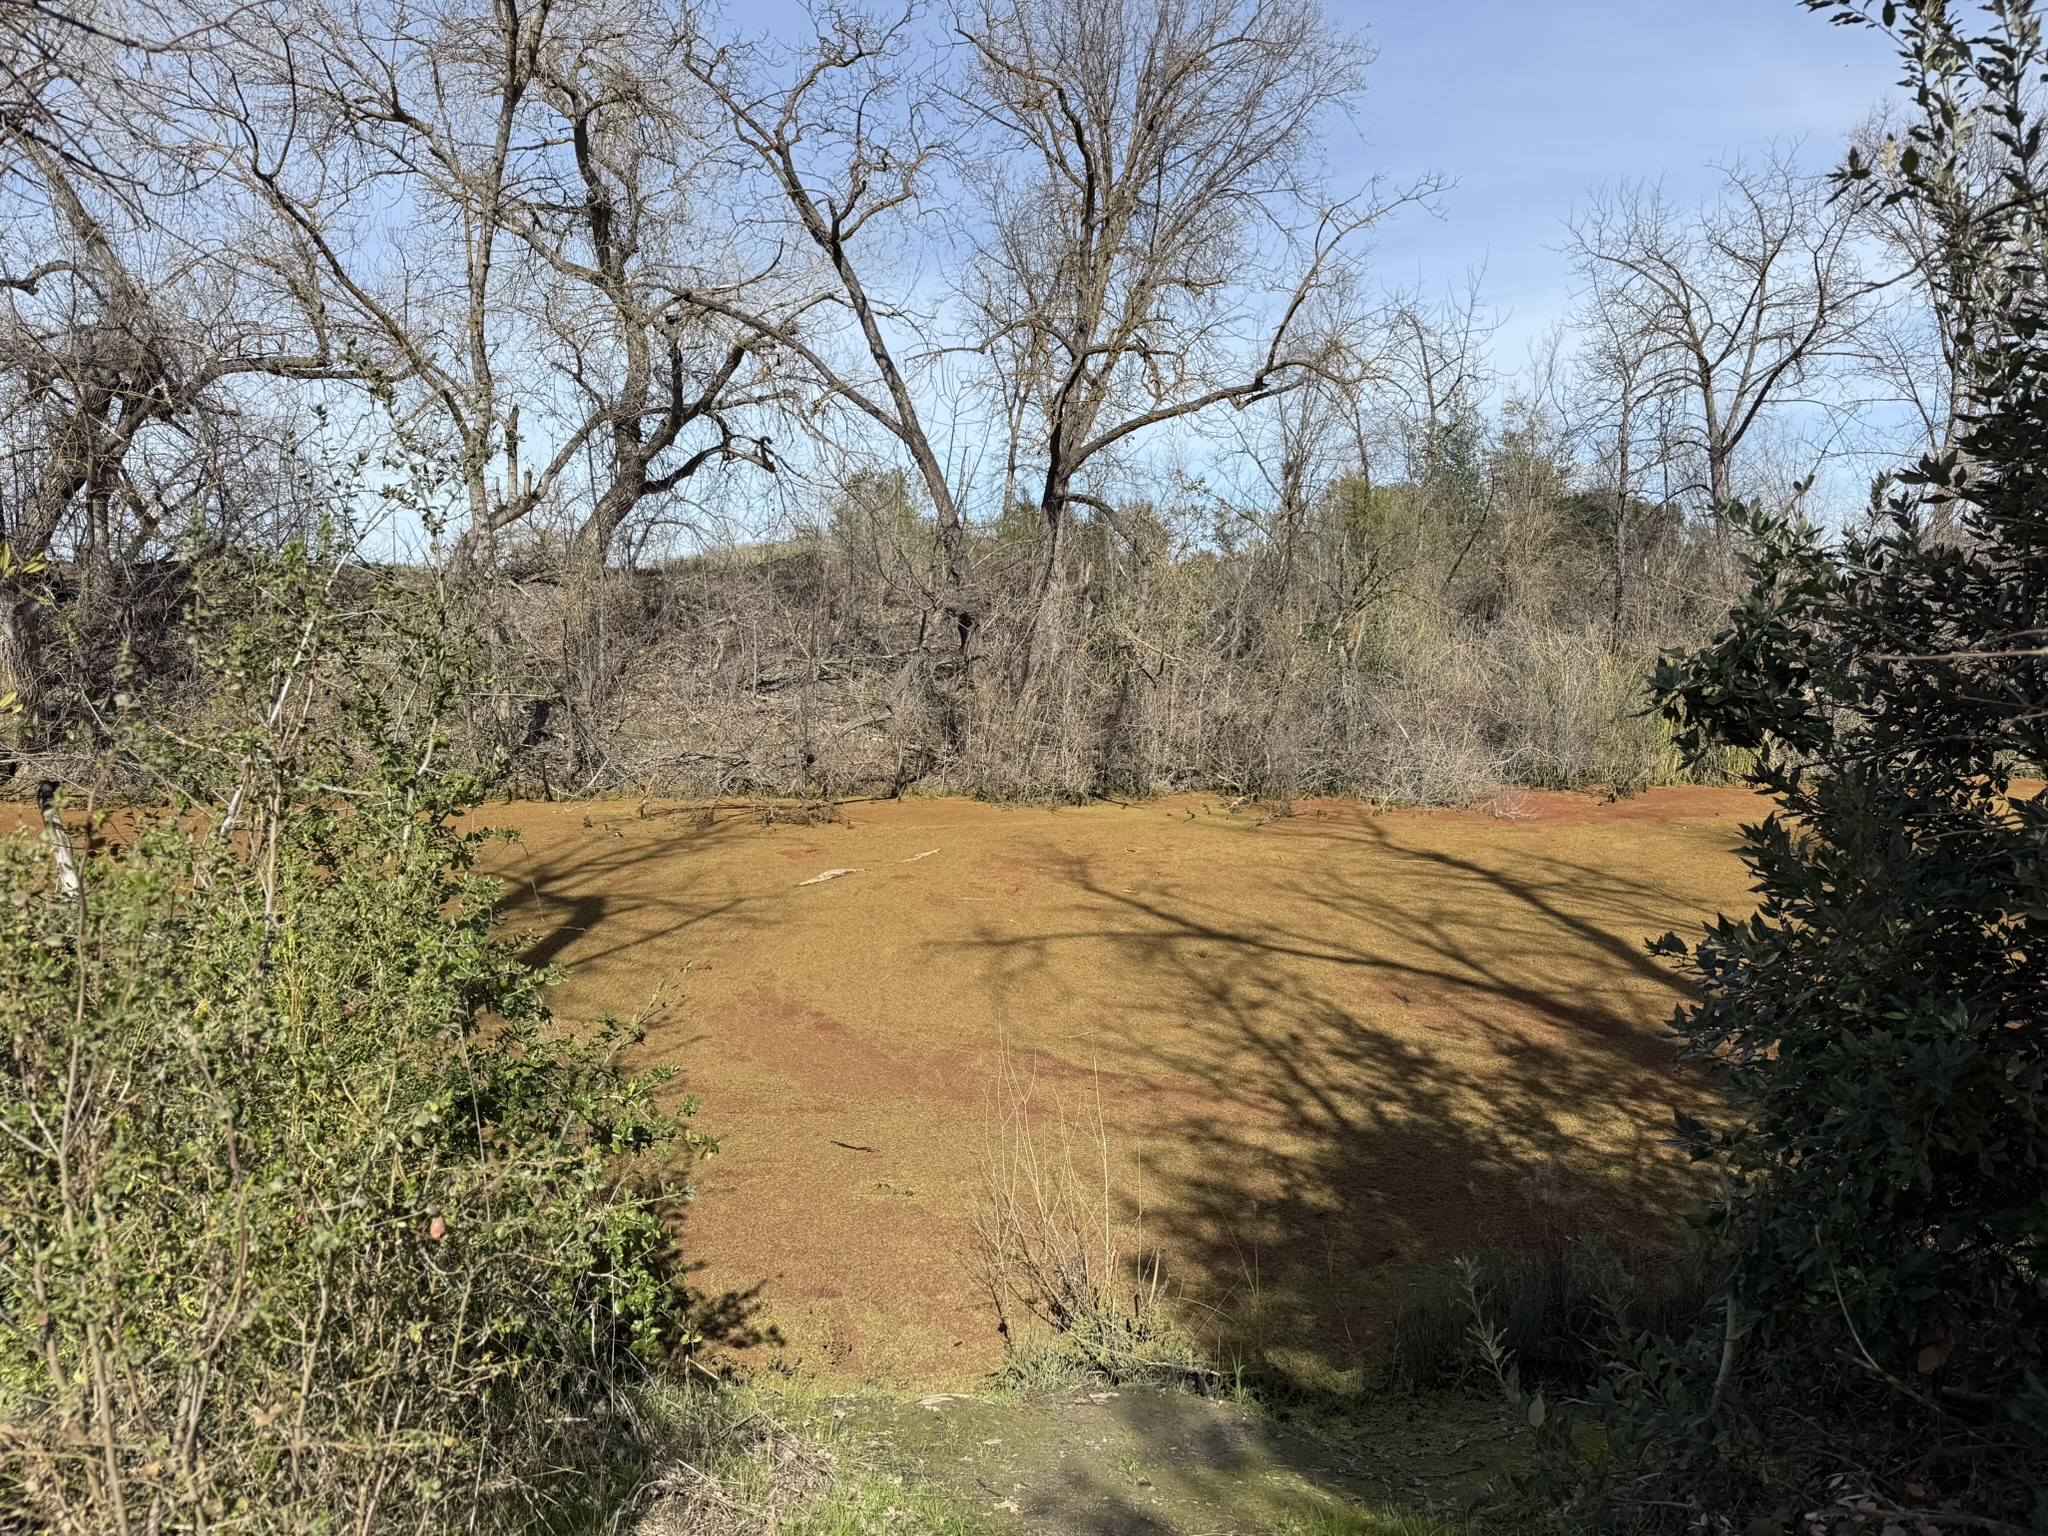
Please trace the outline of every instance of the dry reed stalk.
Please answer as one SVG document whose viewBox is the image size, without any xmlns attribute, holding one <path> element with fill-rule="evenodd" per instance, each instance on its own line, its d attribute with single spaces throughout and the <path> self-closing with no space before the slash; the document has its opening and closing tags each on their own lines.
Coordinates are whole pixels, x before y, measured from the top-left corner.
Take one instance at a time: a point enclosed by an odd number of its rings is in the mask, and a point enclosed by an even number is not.
<svg viewBox="0 0 2048 1536">
<path fill-rule="evenodd" d="M 1205 1379 L 1215 1374 L 1195 1360 L 1189 1339 L 1173 1324 L 1159 1255 L 1142 1249 L 1138 1220 L 1120 1214 L 1098 1082 L 1077 1115 L 1056 1092 L 1043 1107 L 1036 1074 L 1022 1073 L 1006 1047 L 998 1056 L 988 1118 L 982 1192 L 972 1237 L 976 1265 L 1014 1359 L 1041 1345 L 1020 1335 L 1026 1327 L 1041 1333 L 1050 1351 L 1081 1370 L 1119 1380 L 1149 1376 Z"/>
</svg>

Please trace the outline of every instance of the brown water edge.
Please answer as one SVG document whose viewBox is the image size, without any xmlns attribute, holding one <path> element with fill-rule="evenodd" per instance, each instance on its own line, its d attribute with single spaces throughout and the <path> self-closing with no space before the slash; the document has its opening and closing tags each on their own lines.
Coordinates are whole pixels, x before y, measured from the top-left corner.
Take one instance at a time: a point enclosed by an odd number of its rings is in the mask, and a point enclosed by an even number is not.
<svg viewBox="0 0 2048 1536">
<path fill-rule="evenodd" d="M 507 923 L 569 972 L 554 1002 L 564 1019 L 652 1010 L 642 1060 L 675 1064 L 725 1150 L 703 1170 L 688 1235 L 704 1289 L 753 1296 L 786 1342 L 752 1351 L 825 1380 L 959 1388 L 983 1378 L 1001 1357 L 993 1310 L 975 1282 L 969 1248 L 997 1065 L 1003 1051 L 1072 1112 L 1101 1101 L 1117 1188 L 1136 1208 L 1192 1323 L 1220 1348 L 1316 1387 L 1343 1387 L 1375 1351 L 1393 1293 L 1415 1266 L 1472 1244 L 1533 1236 L 1532 1177 L 1583 1219 L 1659 1232 L 1696 1192 L 1665 1145 L 1675 1105 L 1704 1109 L 1703 1088 L 1673 1070 L 1661 1027 L 1683 990 L 1643 941 L 1751 901 L 1733 844 L 1764 803 L 1742 790 L 1681 787 L 1621 801 L 1523 792 L 1493 811 L 1383 811 L 1353 802 L 1298 802 L 1291 818 L 1205 796 L 1051 809 L 932 798 L 850 805 L 841 824 L 791 825 L 627 803 L 491 805 L 478 815 L 521 834 L 488 861 L 507 882 Z M 799 883 L 835 867 L 858 871 L 817 885 Z"/>
</svg>

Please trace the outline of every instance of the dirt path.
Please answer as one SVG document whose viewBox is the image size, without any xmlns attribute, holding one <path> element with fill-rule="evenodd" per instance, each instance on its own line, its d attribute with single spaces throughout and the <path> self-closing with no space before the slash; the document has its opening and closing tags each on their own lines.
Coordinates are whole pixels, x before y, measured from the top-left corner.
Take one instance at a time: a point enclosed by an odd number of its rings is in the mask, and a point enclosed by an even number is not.
<svg viewBox="0 0 2048 1536">
<path fill-rule="evenodd" d="M 1732 842 L 1758 802 L 1738 791 L 1668 789 L 1611 805 L 1575 796 L 1524 795 L 1511 816 L 1303 804 L 1291 819 L 1225 813 L 1212 797 L 1050 810 L 919 800 L 848 806 L 846 824 L 792 827 L 607 804 L 491 806 L 485 817 L 522 833 L 491 864 L 508 882 L 508 921 L 570 971 L 556 1007 L 567 1018 L 654 1008 L 645 1054 L 680 1066 L 725 1154 L 705 1170 L 690 1236 L 706 1288 L 752 1297 L 781 1335 L 784 1362 L 822 1376 L 937 1388 L 971 1386 L 997 1361 L 1000 1343 L 966 1257 L 998 1053 L 1033 1073 L 1041 1102 L 1102 1103 L 1118 1190 L 1143 1207 L 1145 1232 L 1216 1344 L 1319 1388 L 1355 1382 L 1403 1266 L 1530 1228 L 1532 1172 L 1557 1201 L 1639 1214 L 1679 1199 L 1682 1173 L 1661 1149 L 1672 1107 L 1695 1092 L 1672 1073 L 1657 1028 L 1680 994 L 1642 941 L 1748 899 Z"/>
</svg>

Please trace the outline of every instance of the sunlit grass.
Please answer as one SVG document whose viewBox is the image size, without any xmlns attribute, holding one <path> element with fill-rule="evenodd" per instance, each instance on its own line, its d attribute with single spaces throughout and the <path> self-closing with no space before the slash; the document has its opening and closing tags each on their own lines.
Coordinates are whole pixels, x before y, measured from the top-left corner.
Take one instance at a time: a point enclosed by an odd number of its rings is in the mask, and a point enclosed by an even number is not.
<svg viewBox="0 0 2048 1536">
<path fill-rule="evenodd" d="M 981 1528 L 950 1494 L 912 1485 L 892 1475 L 868 1471 L 844 1472 L 826 1496 L 781 1526 L 786 1536 L 906 1536 L 970 1536 Z"/>
<path fill-rule="evenodd" d="M 1467 1536 L 1469 1528 L 1444 1522 L 1421 1512 L 1402 1510 L 1320 1509 L 1305 1511 L 1289 1518 L 1275 1536 Z"/>
</svg>

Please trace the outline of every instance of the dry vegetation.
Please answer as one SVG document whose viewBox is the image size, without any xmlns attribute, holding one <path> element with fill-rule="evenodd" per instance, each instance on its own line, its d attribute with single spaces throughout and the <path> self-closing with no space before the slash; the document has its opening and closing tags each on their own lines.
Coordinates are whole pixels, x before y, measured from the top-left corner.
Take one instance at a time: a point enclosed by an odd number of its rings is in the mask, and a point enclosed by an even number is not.
<svg viewBox="0 0 2048 1536">
<path fill-rule="evenodd" d="M 1680 772 L 1661 725 L 1640 703 L 1647 668 L 1661 647 L 1705 634 L 1734 586 L 1734 552 L 1723 538 L 1672 513 L 1631 554 L 1621 601 L 1583 504 L 1555 486 L 1518 494 L 1517 475 L 1555 467 L 1514 462 L 1508 450 L 1471 470 L 1478 502 L 1450 509 L 1421 487 L 1342 480 L 1292 525 L 1228 548 L 1195 546 L 1147 507 L 1082 521 L 1066 547 L 1073 602 L 1047 659 L 1019 683 L 1036 564 L 1029 529 L 972 539 L 984 607 L 974 657 L 934 691 L 917 672 L 941 550 L 897 477 L 858 482 L 827 524 L 785 543 L 610 575 L 584 663 L 562 662 L 564 589 L 542 572 L 479 594 L 503 642 L 490 651 L 501 691 L 478 714 L 524 792 L 825 796 L 925 787 L 1028 800 L 1130 795 L 1202 787 L 1267 798 L 1353 792 L 1406 802 L 1464 802 L 1501 783 L 1642 788 Z M 593 682 L 586 708 L 566 708 L 548 681 L 568 670 Z"/>
<path fill-rule="evenodd" d="M 2042 31 L 2027 0 L 1999 0 L 1980 39 L 1932 0 L 1806 2 L 1898 33 L 1923 116 L 1827 177 L 1782 154 L 1727 162 L 1696 204 L 1620 184 L 1571 217 L 1568 319 L 1514 377 L 1494 367 L 1483 302 L 1386 289 L 1366 262 L 1374 229 L 1445 186 L 1330 179 L 1329 136 L 1365 90 L 1372 51 L 1311 0 L 940 0 L 875 11 L 819 0 L 782 36 L 682 0 L 0 0 L 0 785 L 38 806 L 46 837 L 0 842 L 0 1529 L 121 1532 L 534 1530 L 644 1515 L 647 1531 L 873 1530 L 858 1477 L 769 1418 L 690 1398 L 665 1425 L 648 1381 L 758 1299 L 692 1295 L 676 1244 L 680 1172 L 711 1145 L 617 1059 L 656 979 L 687 973 L 740 1089 L 832 1074 L 771 1109 L 781 1133 L 879 1102 L 917 1156 L 957 1134 L 977 986 L 994 1020 L 1036 997 L 1047 1055 L 1107 1041 L 1210 1308 L 1283 1378 L 1288 1348 L 1328 1395 L 1364 1380 L 1359 1275 L 1463 1249 L 1455 1290 L 1421 1295 L 1396 1326 L 1411 1382 L 1483 1378 L 1543 1432 L 1541 1375 L 1600 1397 L 1598 1434 L 1549 1421 L 1553 1516 L 1692 1530 L 1814 1479 L 1774 1464 L 1783 1408 L 1878 1469 L 1930 1425 L 1991 1471 L 1950 1476 L 1932 1520 L 2010 1531 L 2043 1426 L 2039 1093 L 2040 805 L 2005 791 L 2042 758 L 2040 513 Z M 1045 1092 L 1002 1056 L 973 1246 L 1012 1371 L 1213 1384 L 1117 1191 L 1103 1101 Z M 1518 1257 L 1472 1255 L 1541 1162 L 1632 1214 L 1670 1208 L 1687 1177 L 1653 1148 L 1684 1087 L 1640 1026 L 1679 986 L 1641 950 L 1649 915 L 1740 903 L 1716 811 L 1588 854 L 1567 824 L 1520 827 L 1538 789 L 1630 795 L 1735 777 L 1787 800 L 1798 823 L 1745 830 L 1763 915 L 1689 950 L 1703 993 L 1677 1016 L 1700 1061 L 1749 1093 L 1747 1129 L 1678 1123 L 1723 1184 L 1718 1272 L 1569 1233 Z M 1127 821 L 945 872 L 908 847 L 870 879 L 841 803 L 889 797 L 896 819 L 1002 814 L 941 792 Z M 930 1202 L 864 1174 L 773 1241 L 898 1257 L 862 1279 L 894 1308 L 932 1302 Z M 497 790 L 553 833 L 494 902 L 465 816 Z M 781 800 L 809 871 L 734 872 L 717 806 Z M 540 999 L 546 964 L 596 934 L 636 962 L 572 983 L 627 992 L 557 1031 Z M 775 963 L 742 994 L 694 951 L 772 914 Z M 810 1196 L 791 1162 L 727 1219 L 736 1250 Z M 1386 805 L 1493 807 L 1412 837 Z M 630 793 L 639 813 L 600 828 L 582 802 Z"/>
<path fill-rule="evenodd" d="M 1741 577 L 1731 499 L 1816 507 L 1829 447 L 1862 441 L 1869 399 L 1921 400 L 1930 442 L 1945 441 L 1950 382 L 1912 230 L 1781 158 L 1730 165 L 1697 207 L 1623 188 L 1578 219 L 1571 247 L 1583 300 L 1553 346 L 1515 378 L 1494 367 L 1484 303 L 1378 288 L 1365 262 L 1371 230 L 1441 187 L 1328 181 L 1322 137 L 1365 88 L 1369 50 L 1306 0 L 1007 0 L 891 17 L 820 8 L 811 35 L 780 44 L 663 0 L 578 0 L 537 10 L 385 0 L 252 4 L 225 18 L 182 0 L 7 11 L 0 209 L 0 677 L 7 760 L 23 783 L 99 772 L 125 712 L 174 723 L 205 701 L 188 651 L 212 622 L 213 568 L 310 540 L 442 588 L 472 677 L 455 748 L 523 793 L 955 791 L 1052 800 L 1179 788 L 1459 802 L 1496 783 L 1646 785 L 1678 771 L 1640 690 L 1655 655 L 1705 638 Z"/>
<path fill-rule="evenodd" d="M 1108 1383 L 1149 1380 L 1204 1386 L 1219 1374 L 1201 1362 L 1194 1343 L 1171 1319 L 1160 1253 L 1144 1249 L 1142 1228 L 1111 1176 L 1109 1135 L 1098 1090 L 1087 1103 L 1069 1105 L 1055 1088 L 1041 1089 L 1006 1051 L 998 1056 L 972 1244 L 976 1263 L 1006 1345 L 1005 1372 L 1024 1386 L 1081 1372 Z"/>
</svg>

